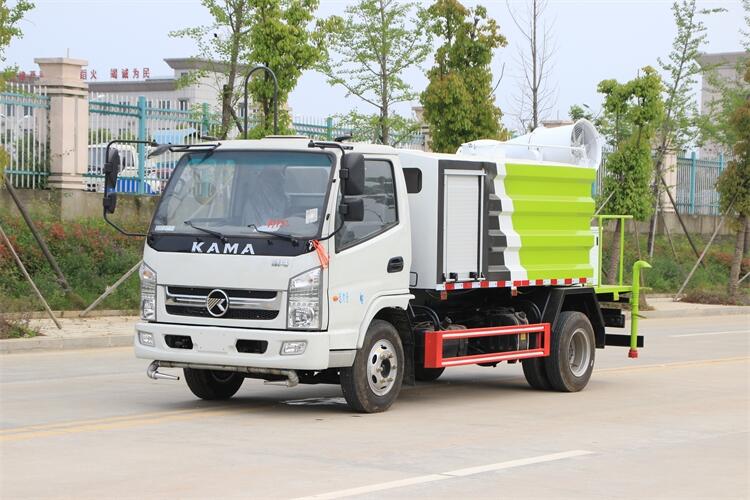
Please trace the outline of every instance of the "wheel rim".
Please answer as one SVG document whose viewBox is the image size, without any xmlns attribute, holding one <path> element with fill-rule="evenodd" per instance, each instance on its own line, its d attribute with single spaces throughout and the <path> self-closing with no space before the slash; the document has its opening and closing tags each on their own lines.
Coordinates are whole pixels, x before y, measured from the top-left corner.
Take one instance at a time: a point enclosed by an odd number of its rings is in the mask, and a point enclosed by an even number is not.
<svg viewBox="0 0 750 500">
<path fill-rule="evenodd" d="M 367 377 L 370 388 L 377 396 L 382 396 L 388 393 L 394 386 L 398 372 L 398 367 L 396 351 L 393 345 L 390 341 L 384 339 L 375 342 L 369 353 L 367 365 Z"/>
<path fill-rule="evenodd" d="M 590 339 L 585 330 L 581 328 L 575 330 L 571 336 L 568 351 L 568 357 L 569 367 L 573 375 L 577 377 L 583 376 L 589 367 L 591 357 L 590 346 Z"/>
</svg>

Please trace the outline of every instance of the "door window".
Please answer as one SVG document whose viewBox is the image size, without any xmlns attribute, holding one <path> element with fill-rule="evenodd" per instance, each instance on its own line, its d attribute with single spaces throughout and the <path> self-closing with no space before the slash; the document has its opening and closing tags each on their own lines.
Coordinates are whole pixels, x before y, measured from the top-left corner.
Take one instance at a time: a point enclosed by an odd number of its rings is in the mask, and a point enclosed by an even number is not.
<svg viewBox="0 0 750 500">
<path fill-rule="evenodd" d="M 396 225 L 398 220 L 393 168 L 390 162 L 383 160 L 365 160 L 365 183 L 364 194 L 353 198 L 362 198 L 364 206 L 364 220 L 360 222 L 345 221 L 343 227 L 336 235 L 336 249 L 339 251 L 366 240 Z"/>
</svg>

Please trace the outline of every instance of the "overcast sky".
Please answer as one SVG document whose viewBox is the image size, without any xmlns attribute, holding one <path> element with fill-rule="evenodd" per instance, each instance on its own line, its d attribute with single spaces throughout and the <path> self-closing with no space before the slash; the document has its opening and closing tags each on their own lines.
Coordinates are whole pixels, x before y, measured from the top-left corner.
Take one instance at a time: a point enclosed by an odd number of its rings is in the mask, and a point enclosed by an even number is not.
<svg viewBox="0 0 750 500">
<path fill-rule="evenodd" d="M 108 77 L 110 68 L 150 68 L 152 77 L 170 75 L 171 71 L 162 59 L 195 55 L 196 49 L 190 41 L 173 39 L 167 35 L 170 30 L 204 24 L 210 21 L 209 16 L 198 0 L 34 0 L 36 7 L 23 23 L 24 38 L 14 41 L 7 51 L 7 62 L 28 71 L 38 69 L 33 62 L 35 57 L 69 56 L 89 60 L 89 68 L 97 70 L 99 78 Z M 670 0 L 551 0 L 547 14 L 548 22 L 554 21 L 553 33 L 557 47 L 550 83 L 556 87 L 557 99 L 550 118 L 565 117 L 571 104 L 585 103 L 598 110 L 601 100 L 596 91 L 596 84 L 604 78 L 631 79 L 642 65 L 656 65 L 656 58 L 667 56 L 675 31 Z M 506 125 L 516 127 L 517 123 L 513 116 L 521 69 L 518 62 L 518 46 L 524 41 L 509 16 L 505 0 L 480 2 L 466 1 L 467 6 L 478 4 L 486 6 L 508 40 L 508 46 L 496 52 L 492 67 L 497 78 L 504 63 L 505 73 L 496 94 Z M 305 73 L 289 100 L 295 116 L 322 117 L 356 108 L 366 113 L 373 110 L 354 97 L 346 99 L 343 88 L 328 86 L 324 77 L 314 72 Z M 698 1 L 701 8 L 724 7 L 728 12 L 707 17 L 709 38 L 705 52 L 724 52 L 741 50 L 739 30 L 745 25 L 740 0 Z M 317 16 L 322 17 L 341 12 L 352 1 L 322 0 Z M 427 82 L 424 73 L 425 68 L 411 70 L 406 77 L 416 90 L 422 90 Z M 408 103 L 397 108 L 400 113 L 410 113 L 410 107 L 416 103 Z M 524 9 L 525 1 L 511 1 L 511 8 Z"/>
</svg>

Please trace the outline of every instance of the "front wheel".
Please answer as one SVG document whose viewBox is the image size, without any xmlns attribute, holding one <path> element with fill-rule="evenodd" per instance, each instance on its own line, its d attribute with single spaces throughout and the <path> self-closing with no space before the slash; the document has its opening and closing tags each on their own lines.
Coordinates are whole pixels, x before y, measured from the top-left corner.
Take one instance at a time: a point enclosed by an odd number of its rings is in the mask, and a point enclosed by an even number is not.
<svg viewBox="0 0 750 500">
<path fill-rule="evenodd" d="M 593 371 L 595 356 L 594 332 L 591 323 L 583 313 L 575 311 L 564 311 L 559 316 L 551 337 L 551 349 L 550 356 L 545 359 L 544 366 L 549 382 L 553 389 L 564 392 L 576 392 L 582 390 L 587 384 Z"/>
<path fill-rule="evenodd" d="M 426 368 L 417 364 L 415 367 L 415 380 L 423 382 L 431 382 L 436 380 L 442 375 L 446 368 Z"/>
<path fill-rule="evenodd" d="M 231 398 L 237 392 L 244 381 L 244 377 L 240 374 L 228 371 L 210 370 L 184 368 L 184 375 L 188 386 L 195 396 L 207 400 L 222 400 Z"/>
<path fill-rule="evenodd" d="M 340 376 L 342 391 L 347 402 L 356 412 L 372 413 L 385 411 L 393 404 L 401 389 L 404 370 L 404 354 L 401 340 L 394 326 L 384 320 L 374 320 L 368 328 L 362 349 L 358 351 L 353 366 L 341 369 Z"/>
</svg>

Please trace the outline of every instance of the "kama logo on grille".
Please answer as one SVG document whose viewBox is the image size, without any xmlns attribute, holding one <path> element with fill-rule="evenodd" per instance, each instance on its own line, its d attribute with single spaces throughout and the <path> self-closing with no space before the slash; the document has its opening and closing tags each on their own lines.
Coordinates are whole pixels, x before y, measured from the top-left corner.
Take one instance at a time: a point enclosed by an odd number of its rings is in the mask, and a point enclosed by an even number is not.
<svg viewBox="0 0 750 500">
<path fill-rule="evenodd" d="M 206 307 L 209 313 L 210 314 L 215 317 L 221 317 L 226 313 L 229 307 L 229 300 L 227 295 L 223 290 L 215 289 L 208 294 L 206 298 Z"/>
</svg>

